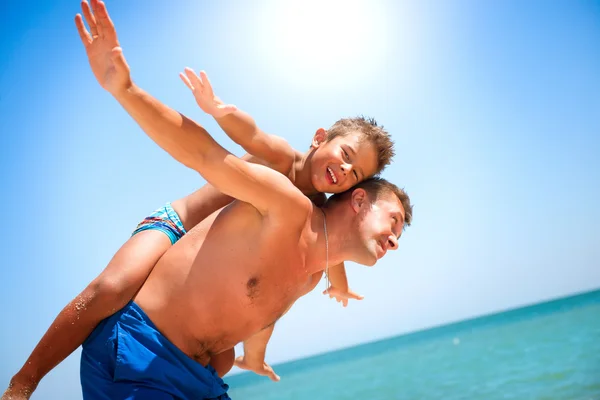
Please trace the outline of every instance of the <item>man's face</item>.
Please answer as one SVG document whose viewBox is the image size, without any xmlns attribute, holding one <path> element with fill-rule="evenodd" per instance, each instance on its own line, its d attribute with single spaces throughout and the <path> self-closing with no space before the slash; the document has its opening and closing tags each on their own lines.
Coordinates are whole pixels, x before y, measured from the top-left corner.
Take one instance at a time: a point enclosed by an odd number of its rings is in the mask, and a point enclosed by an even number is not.
<svg viewBox="0 0 600 400">
<path fill-rule="evenodd" d="M 405 211 L 397 197 L 392 194 L 386 194 L 381 196 L 373 203 L 367 204 L 364 210 L 361 210 L 358 220 L 358 230 L 361 252 L 360 257 L 365 260 L 359 262 L 365 265 L 372 266 L 387 253 L 388 250 L 396 250 L 398 246 L 398 240 L 403 230 L 405 215 Z"/>
<path fill-rule="evenodd" d="M 330 141 L 323 141 L 325 130 L 318 130 L 312 145 L 317 147 L 311 159 L 311 181 L 316 190 L 323 193 L 340 193 L 350 188 L 354 185 L 375 174 L 378 162 L 375 146 L 369 141 L 362 140 L 362 135 L 358 132 L 336 137 Z"/>
</svg>

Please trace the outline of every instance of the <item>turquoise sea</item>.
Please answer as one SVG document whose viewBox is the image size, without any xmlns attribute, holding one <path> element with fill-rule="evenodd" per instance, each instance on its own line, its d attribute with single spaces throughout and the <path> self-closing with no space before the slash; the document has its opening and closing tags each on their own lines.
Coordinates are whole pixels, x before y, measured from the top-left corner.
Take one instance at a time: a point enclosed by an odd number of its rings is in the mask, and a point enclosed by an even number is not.
<svg viewBox="0 0 600 400">
<path fill-rule="evenodd" d="M 282 379 L 278 384 L 248 372 L 226 378 L 232 399 L 439 399 L 558 399 L 600 399 L 600 290 L 409 334 L 273 366 Z"/>
</svg>

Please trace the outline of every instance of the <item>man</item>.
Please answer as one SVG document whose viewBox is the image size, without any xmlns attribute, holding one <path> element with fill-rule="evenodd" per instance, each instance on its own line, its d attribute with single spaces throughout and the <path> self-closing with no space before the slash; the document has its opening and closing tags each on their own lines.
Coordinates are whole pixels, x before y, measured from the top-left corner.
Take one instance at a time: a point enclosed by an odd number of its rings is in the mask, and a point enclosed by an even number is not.
<svg viewBox="0 0 600 400">
<path fill-rule="evenodd" d="M 263 166 L 251 164 L 237 158 L 218 145 L 203 128 L 155 100 L 132 83 L 127 65 L 119 47 L 89 55 L 93 71 L 102 86 L 114 96 L 153 140 L 183 164 L 200 172 L 207 181 L 222 192 L 238 200 L 207 218 L 182 238 L 160 259 L 132 303 L 101 323 L 84 343 L 81 372 L 83 392 L 86 399 L 171 398 L 227 398 L 227 388 L 208 364 L 212 358 L 244 340 L 247 350 L 264 347 L 274 323 L 300 296 L 313 289 L 326 267 L 348 260 L 371 266 L 390 249 L 395 249 L 402 230 L 411 221 L 411 206 L 405 193 L 382 179 L 369 179 L 350 191 L 332 197 L 322 210 L 314 206 L 285 176 Z M 97 23 L 89 36 L 79 16 L 77 22 L 83 40 L 93 41 L 95 36 L 116 35 L 103 3 L 94 3 Z"/>
</svg>

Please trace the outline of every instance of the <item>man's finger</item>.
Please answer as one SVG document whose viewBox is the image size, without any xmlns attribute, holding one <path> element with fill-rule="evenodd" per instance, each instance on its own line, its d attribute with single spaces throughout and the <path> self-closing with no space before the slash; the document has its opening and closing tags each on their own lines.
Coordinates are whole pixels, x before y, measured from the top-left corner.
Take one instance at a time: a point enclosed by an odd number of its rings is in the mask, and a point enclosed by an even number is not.
<svg viewBox="0 0 600 400">
<path fill-rule="evenodd" d="M 89 3 L 85 0 L 80 3 L 82 4 L 81 5 L 82 9 L 85 20 L 90 28 L 90 30 L 92 37 L 94 37 L 98 36 L 97 25 L 95 17 L 91 12 Z"/>
<path fill-rule="evenodd" d="M 269 372 L 269 377 L 272 381 L 277 382 L 281 379 L 280 378 L 271 368 L 270 374 Z"/>
<path fill-rule="evenodd" d="M 103 38 L 104 36 L 102 21 L 100 21 L 96 19 L 95 21 L 95 25 L 97 30 L 97 35 Z M 90 0 L 91 2 L 91 8 L 95 19 L 98 14 L 98 0 Z M 84 2 L 87 3 L 87 1 Z"/>
<path fill-rule="evenodd" d="M 116 40 L 116 31 L 113 23 L 108 13 L 105 3 L 102 1 L 98 2 L 96 16 L 98 21 L 102 28 L 104 37 L 110 40 Z"/>
<path fill-rule="evenodd" d="M 244 362 L 244 356 L 240 356 L 235 359 L 234 364 L 237 367 L 243 369 L 247 369 Z"/>
<path fill-rule="evenodd" d="M 280 380 L 280 377 L 274 372 L 273 368 L 267 365 L 264 369 L 264 371 L 269 378 L 273 381 L 276 382 Z"/>
<path fill-rule="evenodd" d="M 193 86 L 187 76 L 183 73 L 179 73 L 179 76 L 183 82 L 192 92 L 195 90 Z"/>
<path fill-rule="evenodd" d="M 111 59 L 112 59 L 115 66 L 115 69 L 121 71 L 126 71 L 130 70 L 123 55 L 121 47 L 116 47 L 112 49 L 111 54 Z"/>
<path fill-rule="evenodd" d="M 82 16 L 78 13 L 75 17 L 75 23 L 80 37 L 85 47 L 87 47 L 92 41 L 92 39 L 89 33 L 85 27 Z"/>
</svg>

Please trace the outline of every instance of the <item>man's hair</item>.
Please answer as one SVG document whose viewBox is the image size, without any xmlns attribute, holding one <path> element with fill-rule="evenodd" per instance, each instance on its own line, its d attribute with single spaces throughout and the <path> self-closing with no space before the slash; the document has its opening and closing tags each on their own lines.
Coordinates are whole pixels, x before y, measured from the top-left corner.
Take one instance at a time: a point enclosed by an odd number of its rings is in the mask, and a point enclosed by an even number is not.
<svg viewBox="0 0 600 400">
<path fill-rule="evenodd" d="M 344 192 L 335 194 L 329 197 L 325 205 L 327 207 L 344 199 L 351 195 L 354 190 L 359 188 L 364 189 L 372 202 L 373 202 L 382 197 L 388 195 L 395 195 L 402 205 L 405 212 L 404 228 L 411 225 L 412 219 L 413 206 L 410 202 L 410 199 L 405 190 L 400 188 L 383 178 L 377 177 L 371 177 L 357 184 Z"/>
<path fill-rule="evenodd" d="M 383 127 L 378 125 L 375 119 L 360 116 L 353 118 L 347 118 L 341 119 L 334 123 L 327 132 L 326 140 L 329 141 L 339 136 L 344 136 L 356 132 L 361 135 L 361 141 L 367 141 L 373 144 L 377 153 L 377 167 L 376 174 L 380 173 L 386 166 L 390 164 L 395 154 L 394 148 L 394 144 L 388 132 Z"/>
</svg>

